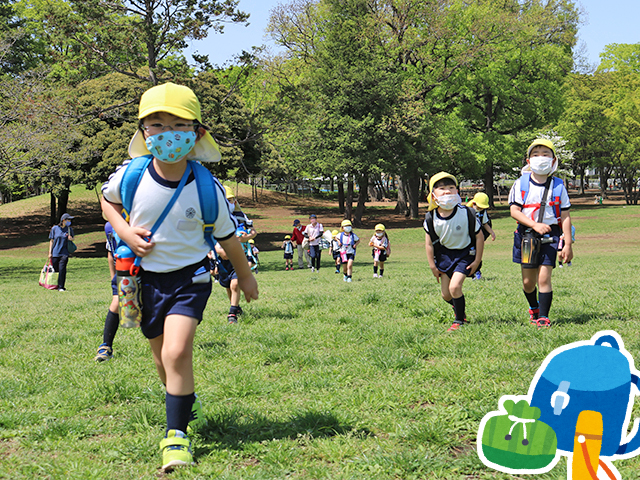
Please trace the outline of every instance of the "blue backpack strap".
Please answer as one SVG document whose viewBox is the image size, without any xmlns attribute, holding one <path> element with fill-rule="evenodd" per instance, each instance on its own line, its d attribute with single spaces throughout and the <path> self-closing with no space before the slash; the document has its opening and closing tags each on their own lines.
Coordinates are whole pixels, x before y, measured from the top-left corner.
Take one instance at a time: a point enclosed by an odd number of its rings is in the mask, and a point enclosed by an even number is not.
<svg viewBox="0 0 640 480">
<path fill-rule="evenodd" d="M 530 173 L 525 173 L 521 176 L 520 180 L 521 198 L 524 206 L 526 198 L 528 196 L 530 183 Z"/>
<path fill-rule="evenodd" d="M 133 201 L 136 191 L 143 176 L 153 158 L 152 154 L 146 156 L 138 157 L 131 160 L 127 166 L 122 179 L 120 190 L 123 209 L 122 214 L 126 222 L 129 222 L 129 217 Z"/>
<path fill-rule="evenodd" d="M 218 202 L 215 179 L 209 170 L 201 164 L 194 161 L 189 161 L 192 167 L 197 186 L 199 199 L 204 223 L 203 228 L 205 239 L 215 254 L 215 245 L 216 241 L 213 237 L 213 233 L 215 229 L 215 223 L 218 217 Z"/>
<path fill-rule="evenodd" d="M 561 203 L 562 191 L 564 187 L 564 183 L 561 179 L 557 177 L 553 177 L 552 200 L 550 204 L 554 209 L 555 215 L 557 219 L 559 225 L 561 225 Z"/>
</svg>

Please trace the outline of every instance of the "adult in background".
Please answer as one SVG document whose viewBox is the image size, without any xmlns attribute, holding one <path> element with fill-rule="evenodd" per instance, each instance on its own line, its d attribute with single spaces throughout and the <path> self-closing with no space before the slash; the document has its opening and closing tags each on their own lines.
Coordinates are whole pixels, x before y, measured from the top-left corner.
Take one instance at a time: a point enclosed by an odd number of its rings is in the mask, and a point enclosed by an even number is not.
<svg viewBox="0 0 640 480">
<path fill-rule="evenodd" d="M 62 292 L 66 291 L 65 287 L 66 279 L 66 272 L 69 255 L 68 246 L 68 241 L 73 241 L 74 237 L 73 231 L 71 227 L 71 221 L 74 217 L 65 212 L 61 217 L 59 224 L 52 227 L 49 237 L 50 241 L 48 258 L 55 271 L 59 273 L 58 280 L 58 291 Z"/>
<path fill-rule="evenodd" d="M 310 223 L 306 228 L 305 232 L 307 233 L 309 241 L 309 255 L 311 258 L 311 267 L 312 272 L 319 270 L 321 257 L 320 240 L 324 232 L 323 229 L 323 225 L 317 221 L 317 217 L 314 213 L 309 216 Z"/>
<path fill-rule="evenodd" d="M 311 269 L 311 261 L 306 248 L 304 244 L 305 242 L 305 233 L 306 227 L 302 226 L 300 220 L 296 219 L 293 223 L 293 232 L 291 236 L 291 239 L 294 245 L 297 249 L 298 257 L 298 268 L 303 270 L 305 262 Z M 304 261 L 302 260 L 304 255 Z"/>
</svg>

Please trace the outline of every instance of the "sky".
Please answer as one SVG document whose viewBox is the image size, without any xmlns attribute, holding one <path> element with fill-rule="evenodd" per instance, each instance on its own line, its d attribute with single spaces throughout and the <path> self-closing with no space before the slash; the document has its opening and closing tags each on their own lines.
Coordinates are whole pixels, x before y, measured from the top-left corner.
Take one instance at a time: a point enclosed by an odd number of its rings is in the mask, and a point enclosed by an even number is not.
<svg viewBox="0 0 640 480">
<path fill-rule="evenodd" d="M 596 65 L 600 62 L 599 55 L 606 45 L 613 43 L 640 43 L 640 30 L 637 25 L 640 17 L 640 0 L 576 0 L 576 4 L 584 9 L 583 24 L 579 26 L 578 43 L 584 45 L 588 63 Z M 239 54 L 244 50 L 250 51 L 252 46 L 267 45 L 275 52 L 279 48 L 264 37 L 264 33 L 268 22 L 270 10 L 280 4 L 288 4 L 287 0 L 240 0 L 239 5 L 240 9 L 250 14 L 249 27 L 230 24 L 226 25 L 224 34 L 211 34 L 207 39 L 193 43 L 185 52 L 190 57 L 191 53 L 207 54 L 212 64 L 221 66 L 233 59 L 233 56 Z"/>
</svg>

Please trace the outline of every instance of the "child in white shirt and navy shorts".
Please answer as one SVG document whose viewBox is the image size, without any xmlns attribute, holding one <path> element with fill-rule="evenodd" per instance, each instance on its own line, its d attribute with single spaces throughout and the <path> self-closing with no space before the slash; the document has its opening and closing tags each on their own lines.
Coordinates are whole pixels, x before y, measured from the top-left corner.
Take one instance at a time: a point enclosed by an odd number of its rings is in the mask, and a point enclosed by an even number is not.
<svg viewBox="0 0 640 480">
<path fill-rule="evenodd" d="M 558 166 L 553 143 L 546 139 L 536 139 L 529 147 L 527 153 L 527 165 L 523 170 L 523 176 L 516 180 L 510 191 L 509 200 L 511 216 L 519 223 L 514 234 L 513 262 L 521 265 L 523 291 L 529 305 L 530 322 L 540 328 L 550 327 L 549 313 L 553 297 L 551 277 L 558 255 L 562 261 L 570 262 L 573 256 L 571 236 L 571 221 L 569 210 L 571 206 L 566 188 L 561 180 L 551 176 Z M 536 247 L 535 252 L 527 247 L 525 251 L 526 262 L 523 262 L 523 237 L 527 238 L 526 246 L 535 242 Z M 565 234 L 565 243 L 559 254 L 557 249 L 561 233 Z M 545 190 L 548 191 L 546 198 L 542 200 Z M 541 219 L 539 213 L 543 209 Z M 527 255 L 532 251 L 535 255 Z"/>
</svg>

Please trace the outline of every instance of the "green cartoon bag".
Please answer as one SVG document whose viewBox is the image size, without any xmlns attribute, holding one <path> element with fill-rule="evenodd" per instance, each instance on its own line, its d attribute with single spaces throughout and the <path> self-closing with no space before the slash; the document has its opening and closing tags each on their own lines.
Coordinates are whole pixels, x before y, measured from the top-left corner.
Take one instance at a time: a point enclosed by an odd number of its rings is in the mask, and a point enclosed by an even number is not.
<svg viewBox="0 0 640 480">
<path fill-rule="evenodd" d="M 521 470 L 530 470 L 541 469 L 549 465 L 555 458 L 557 446 L 557 439 L 554 430 L 548 425 L 538 420 L 541 413 L 539 408 L 530 406 L 526 400 L 521 400 L 517 404 L 512 400 L 506 400 L 503 406 L 507 414 L 492 416 L 486 423 L 482 432 L 481 445 L 482 451 L 487 460 L 493 463 L 510 469 Z"/>
</svg>

